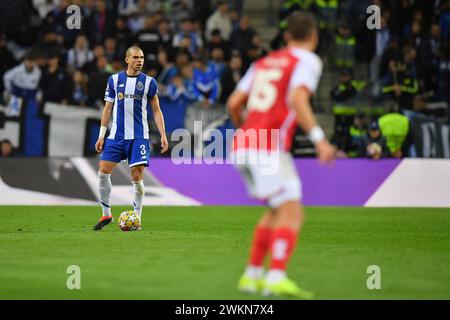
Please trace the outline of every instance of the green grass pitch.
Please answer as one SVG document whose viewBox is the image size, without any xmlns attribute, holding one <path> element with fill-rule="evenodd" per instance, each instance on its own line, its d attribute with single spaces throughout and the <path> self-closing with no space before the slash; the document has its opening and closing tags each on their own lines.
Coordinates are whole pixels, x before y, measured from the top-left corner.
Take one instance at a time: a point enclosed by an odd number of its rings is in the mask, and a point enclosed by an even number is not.
<svg viewBox="0 0 450 320">
<path fill-rule="evenodd" d="M 246 263 L 253 226 L 264 209 L 260 207 L 144 207 L 143 232 L 121 232 L 116 223 L 99 232 L 90 230 L 100 215 L 98 207 L 2 206 L 0 210 L 0 299 L 258 299 L 262 297 L 242 294 L 236 291 L 237 281 Z M 450 212 L 442 209 L 330 208 L 308 207 L 307 221 L 288 270 L 290 277 L 303 288 L 315 292 L 317 299 L 450 299 Z M 69 275 L 65 272 L 69 265 L 78 265 L 81 269 L 81 290 L 68 290 L 65 284 Z M 381 267 L 381 290 L 367 290 L 367 268 L 370 264 Z M 127 207 L 114 207 L 115 219 Z"/>
</svg>

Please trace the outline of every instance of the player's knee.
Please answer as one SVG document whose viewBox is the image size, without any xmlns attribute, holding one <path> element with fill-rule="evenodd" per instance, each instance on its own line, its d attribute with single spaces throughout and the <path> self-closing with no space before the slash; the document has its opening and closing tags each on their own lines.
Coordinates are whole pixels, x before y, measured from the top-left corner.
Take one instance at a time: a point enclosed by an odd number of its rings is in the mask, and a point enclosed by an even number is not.
<svg viewBox="0 0 450 320">
<path fill-rule="evenodd" d="M 112 174 L 112 169 L 105 167 L 100 166 L 98 172 L 102 174 Z"/>
<path fill-rule="evenodd" d="M 142 174 L 139 172 L 133 172 L 132 174 L 132 178 L 133 182 L 137 182 L 143 180 L 143 174 Z"/>
<path fill-rule="evenodd" d="M 112 174 L 113 168 L 114 170 L 114 165 L 108 164 L 110 163 L 105 163 L 104 161 L 100 161 L 99 166 L 98 172 L 104 174 Z"/>
</svg>

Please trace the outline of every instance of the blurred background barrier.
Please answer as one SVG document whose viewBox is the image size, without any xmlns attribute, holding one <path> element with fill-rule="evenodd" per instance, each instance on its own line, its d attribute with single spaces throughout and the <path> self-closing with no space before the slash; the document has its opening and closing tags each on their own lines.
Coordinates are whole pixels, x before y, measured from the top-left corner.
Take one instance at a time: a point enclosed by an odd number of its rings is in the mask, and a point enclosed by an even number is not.
<svg viewBox="0 0 450 320">
<path fill-rule="evenodd" d="M 303 202 L 310 206 L 362 206 L 385 207 L 450 207 L 450 198 L 447 193 L 450 188 L 450 160 L 440 159 L 389 159 L 377 161 L 362 159 L 349 159 L 337 160 L 331 167 L 321 166 L 316 159 L 296 159 L 295 163 L 302 179 L 303 193 Z M 45 205 L 96 205 L 97 158 L 71 157 L 73 158 L 36 158 L 0 159 L 0 205 L 36 204 Z M 188 164 L 176 165 L 168 158 L 154 158 L 144 177 L 146 189 L 145 205 L 260 205 L 264 204 L 248 197 L 241 179 L 233 166 L 229 164 Z M 113 189 L 111 200 L 112 205 L 129 205 L 129 201 L 132 197 L 132 188 L 129 182 L 128 166 L 121 163 L 112 176 Z"/>
<path fill-rule="evenodd" d="M 2 157 L 12 156 L 25 157 L 88 157 L 97 155 L 94 148 L 98 135 L 101 112 L 97 108 L 66 105 L 48 102 L 42 105 L 34 99 L 22 99 L 21 114 L 13 116 L 9 115 L 5 106 L 0 105 L 0 141 L 6 139 L 10 142 L 14 152 L 9 155 L 1 154 Z M 450 158 L 450 128 L 448 124 L 431 117 L 412 111 L 405 111 L 403 116 L 397 113 L 388 113 L 379 118 L 378 123 L 393 157 L 398 149 L 405 155 L 412 157 L 429 158 Z M 218 129 L 224 136 L 224 149 L 228 152 L 227 146 L 231 141 L 225 141 L 226 130 L 233 127 L 224 106 L 216 103 L 205 110 L 200 104 L 190 104 L 173 101 L 163 96 L 161 100 L 161 107 L 165 117 L 166 127 L 169 137 L 175 130 L 183 128 L 188 130 L 191 136 L 192 155 L 199 157 L 202 153 L 202 141 L 205 148 L 212 140 L 206 135 L 200 135 L 194 129 L 194 121 L 201 121 L 201 128 L 204 134 L 207 129 Z M 314 149 L 308 139 L 303 135 L 297 135 L 293 147 L 292 153 L 297 156 L 314 156 Z M 152 156 L 160 156 L 159 136 L 154 121 L 150 120 L 150 137 L 152 144 Z M 149 119 L 152 119 L 151 107 L 148 109 Z M 172 140 L 171 148 L 178 142 Z M 346 156 L 352 157 L 349 152 Z"/>
</svg>

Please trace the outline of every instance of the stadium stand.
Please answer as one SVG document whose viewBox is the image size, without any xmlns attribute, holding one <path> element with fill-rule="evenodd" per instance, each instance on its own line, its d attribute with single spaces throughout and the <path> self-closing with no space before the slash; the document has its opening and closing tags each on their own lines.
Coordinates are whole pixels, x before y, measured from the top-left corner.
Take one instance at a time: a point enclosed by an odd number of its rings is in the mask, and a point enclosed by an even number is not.
<svg viewBox="0 0 450 320">
<path fill-rule="evenodd" d="M 445 156 L 450 144 L 448 137 L 437 140 L 439 144 L 431 153 L 425 149 L 434 135 L 424 134 L 424 123 L 431 132 L 448 127 L 450 95 L 450 1 L 313 0 L 257 1 L 209 1 L 87 0 L 69 1 L 17 0 L 10 6 L 0 3 L 0 99 L 0 138 L 12 141 L 16 156 L 49 155 L 46 141 L 36 152 L 29 152 L 22 139 L 10 135 L 13 126 L 40 128 L 44 137 L 49 134 L 43 116 L 46 101 L 99 111 L 103 104 L 102 98 L 108 75 L 124 69 L 123 55 L 127 47 L 134 44 L 141 46 L 146 54 L 145 72 L 157 79 L 162 106 L 169 133 L 179 128 L 189 128 L 192 115 L 203 119 L 205 127 L 217 122 L 225 128 L 231 127 L 230 121 L 222 121 L 226 113 L 224 105 L 228 96 L 251 63 L 268 52 L 282 46 L 286 17 L 295 10 L 311 11 L 318 17 L 322 42 L 318 51 L 324 62 L 324 75 L 313 104 L 326 131 L 341 151 L 341 157 L 356 157 L 354 121 L 357 115 L 366 117 L 366 124 L 392 113 L 403 115 L 378 124 L 390 147 L 393 124 L 398 121 L 404 144 L 387 152 L 386 157 L 403 157 L 423 155 Z M 292 150 L 295 156 L 312 156 L 314 149 L 299 129 Z M 67 7 L 72 4 L 79 5 L 83 18 L 80 30 L 66 27 Z M 368 6 L 373 4 L 381 8 L 380 29 L 370 30 L 366 26 Z M 91 136 L 95 136 L 96 124 L 90 122 L 83 155 L 93 155 Z M 23 99 L 35 99 L 36 111 L 29 106 L 21 111 L 19 106 Z M 30 112 L 38 116 L 42 123 L 29 125 Z M 16 83 L 20 72 L 29 80 Z M 20 18 L 21 24 L 13 23 L 11 17 Z M 366 129 L 363 123 L 360 134 L 364 136 Z"/>
</svg>

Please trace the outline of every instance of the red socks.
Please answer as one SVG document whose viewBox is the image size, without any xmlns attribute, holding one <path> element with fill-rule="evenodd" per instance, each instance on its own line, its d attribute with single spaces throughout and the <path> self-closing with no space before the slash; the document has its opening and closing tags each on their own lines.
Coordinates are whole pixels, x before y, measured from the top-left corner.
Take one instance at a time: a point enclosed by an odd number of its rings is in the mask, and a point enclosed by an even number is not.
<svg viewBox="0 0 450 320">
<path fill-rule="evenodd" d="M 289 228 L 280 228 L 272 231 L 272 236 L 270 242 L 271 256 L 271 260 L 269 269 L 275 269 L 286 270 L 287 264 L 290 257 L 295 247 L 297 238 L 297 233 Z"/>
<path fill-rule="evenodd" d="M 272 229 L 265 227 L 258 226 L 255 230 L 251 250 L 249 263 L 250 265 L 258 267 L 263 265 L 265 255 L 266 255 L 270 247 L 270 242 L 272 233 Z"/>
<path fill-rule="evenodd" d="M 249 265 L 257 267 L 263 266 L 264 258 L 268 251 L 271 250 L 271 259 L 269 269 L 273 269 L 286 270 L 288 261 L 295 247 L 297 239 L 297 233 L 289 228 L 281 228 L 274 230 L 264 227 L 257 227 L 254 233 L 253 241 L 250 256 Z"/>
</svg>

